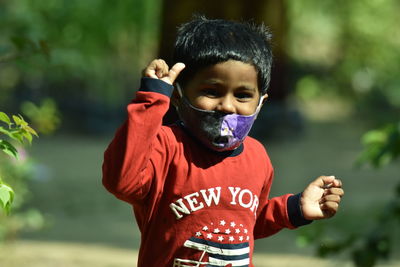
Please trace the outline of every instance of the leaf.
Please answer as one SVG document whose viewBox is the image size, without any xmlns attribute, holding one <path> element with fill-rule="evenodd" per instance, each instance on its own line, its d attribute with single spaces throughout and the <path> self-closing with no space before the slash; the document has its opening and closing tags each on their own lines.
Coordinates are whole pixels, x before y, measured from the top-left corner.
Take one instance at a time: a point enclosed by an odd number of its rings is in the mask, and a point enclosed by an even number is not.
<svg viewBox="0 0 400 267">
<path fill-rule="evenodd" d="M 23 137 L 25 137 L 28 141 L 30 145 L 32 142 L 32 137 L 31 133 L 24 129 L 23 129 L 22 133 Z"/>
<path fill-rule="evenodd" d="M 27 126 L 28 124 L 23 118 L 20 114 L 19 116 L 14 115 L 12 116 L 14 121 L 17 124 L 15 125 L 22 126 Z"/>
<path fill-rule="evenodd" d="M 8 124 L 9 126 L 11 123 L 11 121 L 9 117 L 6 113 L 2 112 L 0 112 L 0 121 L 2 121 Z"/>
<path fill-rule="evenodd" d="M 14 115 L 12 115 L 12 117 L 14 121 L 16 124 L 16 125 L 20 126 L 22 122 L 20 118 L 18 116 Z"/>
<path fill-rule="evenodd" d="M 25 130 L 34 135 L 37 137 L 39 137 L 37 133 L 34 129 L 27 125 L 27 126 L 24 127 Z"/>
<path fill-rule="evenodd" d="M 27 126 L 28 125 L 28 121 L 27 123 L 22 116 L 23 115 L 18 114 L 20 115 L 18 115 L 21 120 L 21 125 L 23 126 Z"/>
<path fill-rule="evenodd" d="M 8 142 L 4 140 L 0 140 L 0 150 L 1 150 L 5 153 L 16 158 L 18 158 L 18 152 L 14 146 Z"/>
<path fill-rule="evenodd" d="M 0 126 L 0 133 L 4 134 L 10 137 L 11 138 L 13 138 L 12 133 L 13 132 L 7 129 L 4 129 L 6 128 Z"/>
<path fill-rule="evenodd" d="M 12 131 L 11 136 L 9 137 L 14 138 L 12 139 L 19 141 L 22 145 L 23 141 L 23 131 L 22 133 L 21 129 L 16 130 Z"/>
<path fill-rule="evenodd" d="M 387 134 L 384 130 L 378 129 L 380 130 L 373 130 L 369 131 L 363 135 L 362 140 L 362 142 L 365 146 L 366 145 L 377 143 L 385 143 L 387 140 Z"/>
<path fill-rule="evenodd" d="M 13 203 L 14 196 L 14 192 L 12 188 L 0 182 L 0 203 L 7 214 L 10 212 L 12 201 Z"/>
</svg>

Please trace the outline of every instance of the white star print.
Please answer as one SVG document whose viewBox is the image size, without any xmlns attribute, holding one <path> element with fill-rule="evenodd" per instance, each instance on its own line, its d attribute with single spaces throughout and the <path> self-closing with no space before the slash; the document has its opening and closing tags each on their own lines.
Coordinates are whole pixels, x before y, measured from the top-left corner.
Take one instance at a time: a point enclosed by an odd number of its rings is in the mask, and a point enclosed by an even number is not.
<svg viewBox="0 0 400 267">
<path fill-rule="evenodd" d="M 229 237 L 229 241 L 232 241 L 230 242 L 234 241 L 234 237 L 232 236 L 231 236 Z"/>
<path fill-rule="evenodd" d="M 211 233 L 207 234 L 207 238 L 209 239 L 213 239 L 211 238 L 213 237 Z"/>
<path fill-rule="evenodd" d="M 235 233 L 237 233 L 237 234 L 241 232 L 240 229 L 236 228 L 238 229 L 235 229 Z"/>
<path fill-rule="evenodd" d="M 244 233 L 247 234 L 248 232 L 248 230 L 246 229 L 244 229 Z"/>
<path fill-rule="evenodd" d="M 201 236 L 201 232 L 196 232 L 196 236 Z"/>
<path fill-rule="evenodd" d="M 243 241 L 243 236 L 239 236 L 239 241 Z"/>
<path fill-rule="evenodd" d="M 226 234 L 230 234 L 231 233 L 230 229 L 226 229 L 225 232 Z"/>
<path fill-rule="evenodd" d="M 220 225 L 224 226 L 226 223 L 224 220 L 221 220 L 220 223 Z"/>
<path fill-rule="evenodd" d="M 204 226 L 202 230 L 207 231 L 209 228 L 206 226 Z"/>
<path fill-rule="evenodd" d="M 219 236 L 218 239 L 218 241 L 223 241 L 224 239 L 224 237 L 223 236 Z"/>
<path fill-rule="evenodd" d="M 246 239 L 248 241 L 250 239 L 248 235 Z"/>
<path fill-rule="evenodd" d="M 214 233 L 219 233 L 220 231 L 217 227 L 215 230 L 214 228 Z"/>
<path fill-rule="evenodd" d="M 230 225 L 231 227 L 235 227 L 236 226 L 235 222 L 231 222 Z"/>
</svg>

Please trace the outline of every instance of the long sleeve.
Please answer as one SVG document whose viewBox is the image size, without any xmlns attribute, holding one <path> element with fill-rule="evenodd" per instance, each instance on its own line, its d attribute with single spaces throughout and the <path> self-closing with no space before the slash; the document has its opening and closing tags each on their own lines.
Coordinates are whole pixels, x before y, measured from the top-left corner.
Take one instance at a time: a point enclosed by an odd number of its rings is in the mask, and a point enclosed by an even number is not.
<svg viewBox="0 0 400 267">
<path fill-rule="evenodd" d="M 119 128 L 110 144 L 104 154 L 103 171 L 103 185 L 118 198 L 131 203 L 134 203 L 145 198 L 149 190 L 152 185 L 155 172 L 165 172 L 168 165 L 170 144 L 168 136 L 162 126 L 162 118 L 169 108 L 170 98 L 173 90 L 173 86 L 157 79 L 143 78 L 135 99 L 127 106 L 127 119 L 123 125 Z"/>
<path fill-rule="evenodd" d="M 301 226 L 306 225 L 311 223 L 312 221 L 304 219 L 300 207 L 300 200 L 301 194 L 291 195 L 293 194 L 287 194 L 281 196 L 272 198 L 268 200 L 268 204 L 265 206 L 257 220 L 254 232 L 255 239 L 264 238 L 272 235 L 278 232 L 284 228 L 294 229 Z"/>
</svg>

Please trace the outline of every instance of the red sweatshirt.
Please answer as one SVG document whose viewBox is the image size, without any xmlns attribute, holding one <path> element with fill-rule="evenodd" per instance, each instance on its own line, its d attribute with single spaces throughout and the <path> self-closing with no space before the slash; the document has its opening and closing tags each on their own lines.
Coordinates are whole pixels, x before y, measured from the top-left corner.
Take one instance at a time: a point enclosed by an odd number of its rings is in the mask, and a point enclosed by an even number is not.
<svg viewBox="0 0 400 267">
<path fill-rule="evenodd" d="M 232 152 L 216 152 L 209 150 L 203 146 L 179 125 L 162 126 L 162 118 L 168 109 L 173 86 L 156 79 L 144 78 L 135 99 L 127 106 L 128 119 L 117 132 L 113 140 L 105 152 L 103 167 L 103 185 L 118 198 L 132 204 L 141 235 L 141 243 L 138 262 L 138 267 L 166 266 L 253 266 L 251 261 L 255 239 L 269 236 L 284 228 L 293 228 L 308 223 L 301 215 L 299 204 L 299 195 L 286 195 L 269 199 L 269 193 L 273 178 L 273 168 L 264 147 L 253 138 L 247 137 L 242 145 Z"/>
</svg>

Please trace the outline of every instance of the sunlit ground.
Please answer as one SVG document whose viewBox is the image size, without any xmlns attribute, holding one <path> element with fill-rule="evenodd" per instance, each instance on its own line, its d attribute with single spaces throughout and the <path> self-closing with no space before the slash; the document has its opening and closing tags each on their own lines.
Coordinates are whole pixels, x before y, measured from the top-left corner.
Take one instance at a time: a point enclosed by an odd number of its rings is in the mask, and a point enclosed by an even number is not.
<svg viewBox="0 0 400 267">
<path fill-rule="evenodd" d="M 0 258 L 1 266 L 12 267 L 28 266 L 31 267 L 69 267 L 73 266 L 80 267 L 94 266 L 99 267 L 136 267 L 137 251 L 125 248 L 118 248 L 101 245 L 76 243 L 54 242 L 24 241 L 20 241 L 3 248 L 0 253 Z M 269 254 L 267 255 L 257 254 L 254 259 L 254 263 L 256 267 L 278 266 L 309 266 L 313 265 L 325 267 L 341 265 L 339 266 L 349 266 L 346 263 L 329 261 L 319 259 L 308 256 L 304 256 L 293 254 L 287 254 L 283 256 L 279 254 Z"/>
<path fill-rule="evenodd" d="M 59 134 L 53 137 L 41 137 L 32 147 L 32 153 L 40 165 L 31 186 L 33 195 L 30 203 L 44 213 L 47 223 L 44 229 L 37 232 L 23 233 L 15 243 L 7 244 L 0 249 L 0 266 L 135 266 L 140 237 L 130 207 L 106 192 L 101 185 L 101 166 L 103 152 L 111 137 L 82 136 Z M 373 224 L 374 215 L 391 196 L 393 189 L 399 178 L 399 166 L 392 165 L 380 170 L 366 168 L 358 169 L 354 167 L 354 162 L 361 148 L 359 140 L 361 134 L 365 131 L 363 124 L 357 120 L 331 123 L 304 123 L 302 129 L 290 129 L 263 139 L 275 167 L 275 180 L 271 196 L 292 192 L 299 192 L 314 178 L 322 174 L 335 175 L 343 180 L 346 195 L 337 216 L 326 222 L 316 222 L 304 228 L 312 231 L 326 224 L 330 233 L 336 237 L 344 231 L 349 232 L 367 230 Z M 255 262 L 257 266 L 352 266 L 349 262 L 345 263 L 346 255 L 333 256 L 323 260 L 315 257 L 313 246 L 299 246 L 297 238 L 301 230 L 285 230 L 268 239 L 257 241 Z M 399 252 L 397 243 L 393 256 L 398 259 Z M 393 229 L 393 235 L 400 237 L 399 230 Z M 383 266 L 400 266 L 390 262 Z"/>
</svg>

